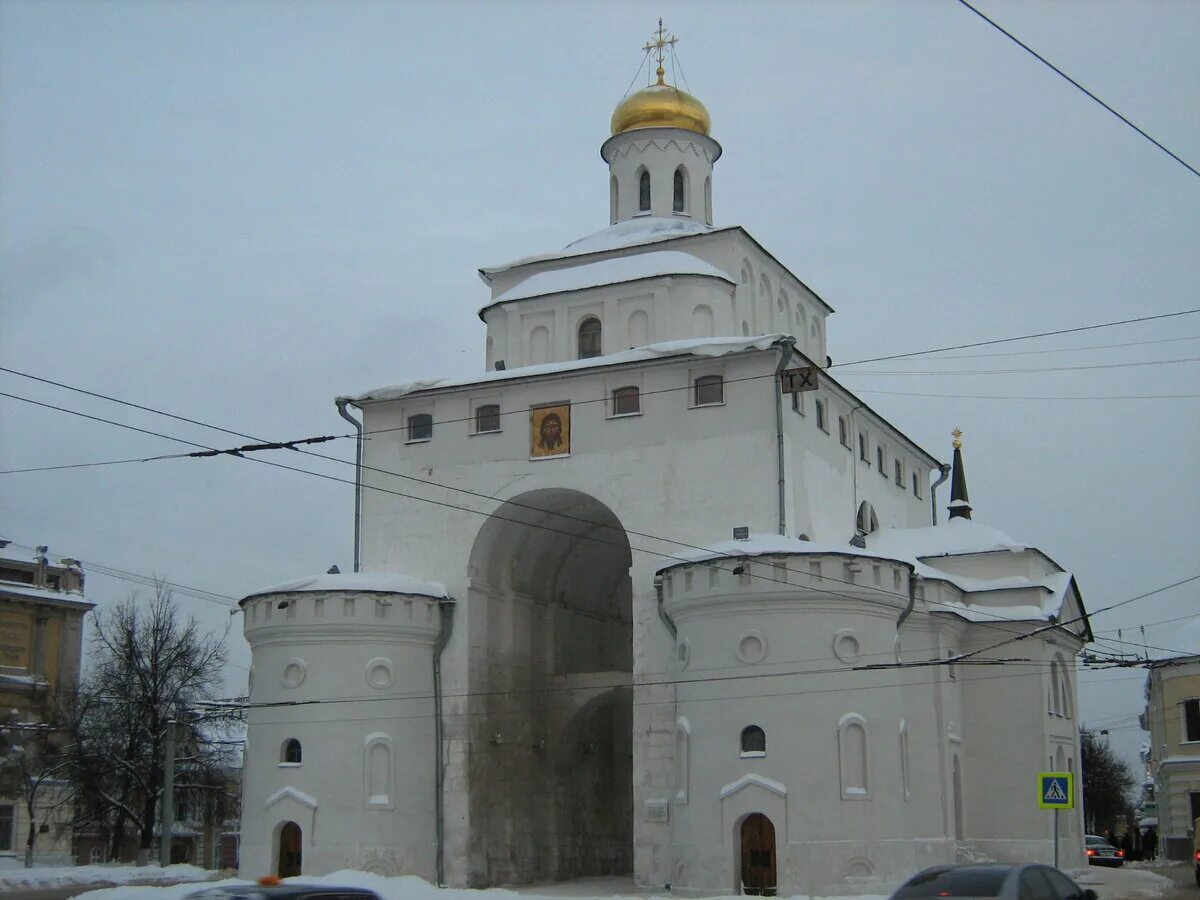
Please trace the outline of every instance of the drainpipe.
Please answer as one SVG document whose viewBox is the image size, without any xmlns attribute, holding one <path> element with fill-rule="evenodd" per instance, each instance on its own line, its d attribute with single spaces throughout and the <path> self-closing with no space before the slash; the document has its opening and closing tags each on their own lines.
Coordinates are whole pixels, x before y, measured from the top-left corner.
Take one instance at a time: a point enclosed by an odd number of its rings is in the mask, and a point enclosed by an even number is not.
<svg viewBox="0 0 1200 900">
<path fill-rule="evenodd" d="M 942 484 L 950 477 L 951 471 L 951 465 L 943 463 L 939 466 L 940 478 L 931 486 L 931 500 L 932 522 L 933 526 L 937 524 L 937 508 L 936 493 L 938 486 Z"/>
<path fill-rule="evenodd" d="M 448 597 L 438 600 L 440 629 L 433 651 L 433 673 L 435 708 L 435 761 L 436 885 L 443 888 L 445 879 L 445 817 L 443 792 L 445 777 L 443 738 L 444 731 L 442 701 L 441 666 L 441 657 L 452 635 L 456 602 L 453 598 Z"/>
<path fill-rule="evenodd" d="M 915 605 L 918 582 L 918 577 L 915 570 L 910 570 L 909 579 L 909 593 L 907 606 L 902 612 L 896 623 L 896 633 L 894 639 L 894 655 L 896 663 L 901 663 L 901 628 L 913 611 Z"/>
<path fill-rule="evenodd" d="M 355 480 L 354 537 L 353 571 L 357 574 L 360 570 L 360 536 L 362 481 L 363 449 L 363 424 L 348 413 L 347 408 L 351 401 L 340 397 L 335 401 L 340 416 L 352 424 L 357 432 L 356 443 Z"/>
<path fill-rule="evenodd" d="M 774 393 L 777 433 L 778 508 L 778 533 L 786 536 L 785 475 L 785 460 L 782 393 L 780 387 L 779 375 L 790 362 L 796 338 L 785 335 L 778 343 L 780 355 L 772 385 Z"/>
<path fill-rule="evenodd" d="M 652 582 L 656 592 L 658 616 L 668 630 L 673 638 L 677 638 L 677 628 L 674 622 L 666 612 L 664 606 L 663 583 L 663 577 L 657 574 Z"/>
</svg>

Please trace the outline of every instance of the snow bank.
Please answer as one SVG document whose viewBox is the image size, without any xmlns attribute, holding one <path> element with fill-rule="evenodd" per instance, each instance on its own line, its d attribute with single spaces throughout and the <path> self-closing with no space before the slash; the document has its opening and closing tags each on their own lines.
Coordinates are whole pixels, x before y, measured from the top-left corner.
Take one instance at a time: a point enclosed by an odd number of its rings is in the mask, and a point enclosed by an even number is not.
<svg viewBox="0 0 1200 900">
<path fill-rule="evenodd" d="M 196 890 L 194 882 L 203 881 L 214 874 L 210 871 L 183 863 L 165 867 L 153 866 L 98 865 L 36 868 L 26 869 L 0 869 L 0 891 L 23 889 L 46 889 L 106 883 L 116 885 L 126 885 L 137 882 L 171 881 L 192 882 L 186 886 L 186 890 Z"/>
</svg>

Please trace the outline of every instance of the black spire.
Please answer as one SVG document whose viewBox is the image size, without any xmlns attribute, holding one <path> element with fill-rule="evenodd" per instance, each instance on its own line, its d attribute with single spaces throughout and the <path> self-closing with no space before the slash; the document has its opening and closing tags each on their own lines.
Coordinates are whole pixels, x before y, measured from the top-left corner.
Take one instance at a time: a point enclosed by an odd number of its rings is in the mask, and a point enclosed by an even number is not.
<svg viewBox="0 0 1200 900">
<path fill-rule="evenodd" d="M 965 472 L 961 451 L 961 440 L 962 432 L 956 428 L 953 433 L 954 438 L 953 469 L 952 476 L 951 497 L 949 505 L 949 518 L 960 518 L 971 519 L 972 510 L 969 502 Z"/>
</svg>

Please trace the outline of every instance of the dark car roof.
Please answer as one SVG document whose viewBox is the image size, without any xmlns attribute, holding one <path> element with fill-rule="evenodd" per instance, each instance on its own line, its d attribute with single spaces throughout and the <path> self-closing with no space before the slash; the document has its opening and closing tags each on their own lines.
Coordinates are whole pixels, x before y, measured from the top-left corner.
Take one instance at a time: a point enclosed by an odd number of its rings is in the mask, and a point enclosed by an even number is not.
<svg viewBox="0 0 1200 900">
<path fill-rule="evenodd" d="M 263 885 L 251 884 L 207 889 L 211 894 L 202 889 L 187 897 L 219 897 L 235 900 L 242 897 L 252 900 L 302 900 L 309 897 L 335 900 L 380 900 L 379 895 L 370 889 L 328 885 L 291 883 L 278 885 Z"/>
</svg>

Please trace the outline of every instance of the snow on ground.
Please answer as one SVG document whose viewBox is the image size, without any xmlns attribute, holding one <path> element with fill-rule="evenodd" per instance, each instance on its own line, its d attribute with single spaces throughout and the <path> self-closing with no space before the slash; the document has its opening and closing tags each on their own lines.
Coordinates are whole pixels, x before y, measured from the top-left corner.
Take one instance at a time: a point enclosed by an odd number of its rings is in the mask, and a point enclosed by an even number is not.
<svg viewBox="0 0 1200 900">
<path fill-rule="evenodd" d="M 480 890 L 438 889 L 422 879 L 410 876 L 389 878 L 351 870 L 343 870 L 324 876 L 306 876 L 287 880 L 305 883 L 367 888 L 375 891 L 384 900 L 520 900 L 525 897 L 617 899 L 622 897 L 641 898 L 670 896 L 636 888 L 629 878 L 578 879 L 574 881 Z M 1173 883 L 1169 878 L 1139 868 L 1103 869 L 1092 867 L 1068 872 L 1083 887 L 1096 890 L 1100 900 L 1156 900 L 1164 895 Z M 251 884 L 245 880 L 227 879 L 203 885 L 183 884 L 167 887 L 117 887 L 88 892 L 82 895 L 87 900 L 182 900 L 190 894 L 212 888 Z M 859 897 L 845 897 L 838 900 L 885 900 L 884 896 L 873 894 Z M 811 900 L 804 895 L 797 895 L 796 900 Z"/>
<path fill-rule="evenodd" d="M 48 889 L 79 885 L 102 884 L 124 885 L 134 882 L 177 881 L 190 882 L 203 881 L 213 876 L 211 871 L 184 864 L 178 864 L 165 867 L 153 866 L 108 866 L 102 865 L 0 869 L 0 891 L 22 889 Z"/>
</svg>

